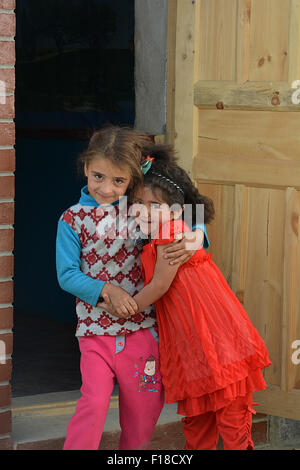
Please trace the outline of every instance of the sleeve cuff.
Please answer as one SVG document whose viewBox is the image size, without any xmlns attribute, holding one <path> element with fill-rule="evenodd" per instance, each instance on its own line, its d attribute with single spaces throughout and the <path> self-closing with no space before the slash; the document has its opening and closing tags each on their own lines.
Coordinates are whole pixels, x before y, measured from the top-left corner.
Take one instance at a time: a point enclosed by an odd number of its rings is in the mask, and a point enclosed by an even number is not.
<svg viewBox="0 0 300 470">
<path fill-rule="evenodd" d="M 204 232 L 204 236 L 203 247 L 204 249 L 208 249 L 210 245 L 209 239 L 206 230 L 206 225 L 204 224 L 197 224 L 192 226 L 192 231 L 196 229 L 200 229 Z"/>
</svg>

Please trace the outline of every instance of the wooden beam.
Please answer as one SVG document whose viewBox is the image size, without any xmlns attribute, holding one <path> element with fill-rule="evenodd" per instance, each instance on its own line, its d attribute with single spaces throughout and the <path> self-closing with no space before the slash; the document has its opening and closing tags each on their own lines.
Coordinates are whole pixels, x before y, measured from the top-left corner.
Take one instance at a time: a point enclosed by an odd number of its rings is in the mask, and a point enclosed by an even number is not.
<svg viewBox="0 0 300 470">
<path fill-rule="evenodd" d="M 285 111 L 300 112 L 300 104 L 296 104 L 293 100 L 293 95 L 296 91 L 291 87 L 294 80 L 290 83 L 284 82 L 273 83 L 269 82 L 247 82 L 242 85 L 238 83 L 231 82 L 207 81 L 199 81 L 195 84 L 194 95 L 194 103 L 197 107 L 207 109 L 217 109 L 217 103 L 222 103 L 222 109 L 227 110 L 249 110 Z"/>
<path fill-rule="evenodd" d="M 282 391 L 279 387 L 275 387 L 269 386 L 267 391 L 260 391 L 254 393 L 254 402 L 258 402 L 259 406 L 255 406 L 255 410 L 260 413 L 265 413 L 276 416 L 288 418 L 296 420 L 300 420 L 300 390 L 294 390 L 287 392 Z"/>
</svg>

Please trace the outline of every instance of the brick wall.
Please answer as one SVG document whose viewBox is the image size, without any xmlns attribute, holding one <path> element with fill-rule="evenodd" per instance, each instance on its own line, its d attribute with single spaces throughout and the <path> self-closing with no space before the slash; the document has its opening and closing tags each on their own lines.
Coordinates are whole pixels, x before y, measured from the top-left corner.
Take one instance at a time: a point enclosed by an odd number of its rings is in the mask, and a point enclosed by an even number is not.
<svg viewBox="0 0 300 470">
<path fill-rule="evenodd" d="M 15 45 L 14 41 L 15 31 L 15 0 L 0 0 L 0 450 L 13 448 L 11 434 L 12 429 L 11 410 L 11 388 L 10 384 L 12 361 L 13 335 L 12 331 L 13 321 L 13 309 L 12 305 L 13 299 L 13 252 L 14 234 L 13 230 L 14 214 L 14 185 L 15 153 L 14 149 L 15 137 L 14 114 L 15 62 Z"/>
</svg>

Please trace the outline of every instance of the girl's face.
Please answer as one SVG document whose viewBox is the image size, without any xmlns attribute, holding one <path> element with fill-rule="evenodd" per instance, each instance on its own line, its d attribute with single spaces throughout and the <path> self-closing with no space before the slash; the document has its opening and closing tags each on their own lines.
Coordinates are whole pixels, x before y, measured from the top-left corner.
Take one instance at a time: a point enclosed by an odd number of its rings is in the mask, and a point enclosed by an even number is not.
<svg viewBox="0 0 300 470">
<path fill-rule="evenodd" d="M 89 164 L 85 164 L 84 169 L 85 175 L 87 178 L 87 183 L 89 192 L 99 205 L 109 205 L 116 201 L 121 197 L 125 195 L 127 189 L 131 181 L 131 174 L 129 169 L 125 166 L 115 166 L 110 160 L 103 157 L 104 158 L 94 158 Z"/>
<path fill-rule="evenodd" d="M 178 207 L 175 211 L 171 209 L 167 203 L 163 200 L 161 191 L 158 189 L 154 192 L 149 187 L 145 186 L 137 191 L 134 203 L 134 214 L 142 232 L 153 237 L 157 232 L 159 225 L 163 223 L 177 218 L 182 212 L 182 208 Z"/>
</svg>

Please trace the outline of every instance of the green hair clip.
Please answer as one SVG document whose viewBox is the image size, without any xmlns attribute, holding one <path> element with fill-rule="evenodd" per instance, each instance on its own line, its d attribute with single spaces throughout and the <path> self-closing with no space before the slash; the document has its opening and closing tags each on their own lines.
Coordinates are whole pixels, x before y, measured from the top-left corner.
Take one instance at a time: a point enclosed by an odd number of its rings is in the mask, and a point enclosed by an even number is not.
<svg viewBox="0 0 300 470">
<path fill-rule="evenodd" d="M 146 158 L 145 156 L 142 161 L 141 168 L 142 173 L 145 175 L 150 169 L 154 160 L 154 157 L 150 157 L 148 154 Z"/>
</svg>

